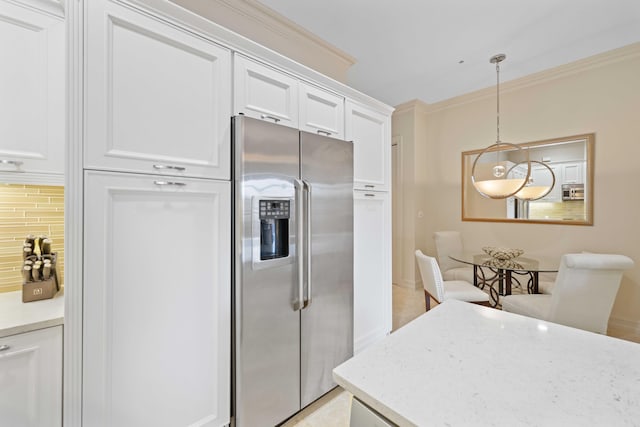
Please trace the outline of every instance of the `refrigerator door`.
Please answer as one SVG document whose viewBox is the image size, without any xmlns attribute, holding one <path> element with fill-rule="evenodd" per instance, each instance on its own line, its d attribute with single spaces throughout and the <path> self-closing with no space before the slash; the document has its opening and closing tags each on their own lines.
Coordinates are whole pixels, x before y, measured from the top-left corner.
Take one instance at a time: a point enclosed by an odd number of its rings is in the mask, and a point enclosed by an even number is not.
<svg viewBox="0 0 640 427">
<path fill-rule="evenodd" d="M 300 312 L 293 306 L 298 298 L 296 249 L 295 244 L 297 226 L 293 184 L 299 174 L 299 136 L 297 130 L 245 117 L 238 116 L 233 118 L 235 215 L 234 261 L 235 265 L 234 289 L 235 295 L 235 420 L 238 427 L 277 425 L 300 409 L 300 364 L 299 360 L 300 332 Z M 261 244 L 261 232 L 260 203 L 267 200 L 276 203 L 290 202 L 291 215 L 288 223 L 279 228 L 289 232 L 288 251 L 273 250 L 277 245 Z M 270 255 L 261 261 L 260 255 L 266 245 Z M 275 227 L 266 230 L 273 233 L 267 239 L 275 236 Z M 279 252 L 282 256 L 274 258 Z"/>
<path fill-rule="evenodd" d="M 311 272 L 310 295 L 304 292 L 309 304 L 301 313 L 301 404 L 303 408 L 336 386 L 332 379 L 332 370 L 353 355 L 353 159 L 353 143 L 308 133 L 300 132 L 301 165 L 301 179 L 310 186 L 310 210 L 311 252 L 307 257 L 311 262 Z M 305 282 L 305 290 L 310 286 Z"/>
</svg>

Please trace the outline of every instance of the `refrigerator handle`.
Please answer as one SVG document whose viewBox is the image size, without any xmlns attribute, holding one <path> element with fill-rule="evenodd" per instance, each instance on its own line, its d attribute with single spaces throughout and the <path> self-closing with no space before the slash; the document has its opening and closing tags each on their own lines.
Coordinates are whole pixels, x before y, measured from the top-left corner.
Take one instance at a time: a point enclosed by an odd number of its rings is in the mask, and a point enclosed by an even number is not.
<svg viewBox="0 0 640 427">
<path fill-rule="evenodd" d="M 303 184 L 305 191 L 305 256 L 306 276 L 307 298 L 305 299 L 303 309 L 312 304 L 312 280 L 311 257 L 311 244 L 312 240 L 311 225 L 311 214 L 312 210 L 311 203 L 311 195 L 312 191 L 311 186 L 308 182 L 303 180 Z"/>
<path fill-rule="evenodd" d="M 297 280 L 298 292 L 297 297 L 293 304 L 295 312 L 303 309 L 305 305 L 304 296 L 304 249 L 303 245 L 304 239 L 303 210 L 303 199 L 304 201 L 303 192 L 304 186 L 303 182 L 297 179 L 294 179 L 295 196 L 296 228 L 296 252 L 297 274 Z"/>
</svg>

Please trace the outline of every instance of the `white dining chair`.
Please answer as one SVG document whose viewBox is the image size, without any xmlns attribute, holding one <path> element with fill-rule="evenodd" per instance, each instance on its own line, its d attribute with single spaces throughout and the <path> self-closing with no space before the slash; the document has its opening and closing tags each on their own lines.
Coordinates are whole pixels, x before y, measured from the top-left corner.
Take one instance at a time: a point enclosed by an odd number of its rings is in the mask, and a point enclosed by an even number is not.
<svg viewBox="0 0 640 427">
<path fill-rule="evenodd" d="M 435 258 L 425 255 L 420 250 L 416 250 L 415 254 L 422 279 L 425 295 L 425 301 L 426 311 L 430 310 L 430 298 L 432 298 L 438 303 L 452 299 L 476 303 L 489 306 L 489 295 L 484 292 L 467 281 L 461 280 L 444 280 L 437 262 Z"/>
<path fill-rule="evenodd" d="M 450 255 L 458 254 L 463 252 L 463 246 L 461 233 L 457 231 L 436 231 L 433 237 L 435 242 L 438 262 L 444 280 L 464 280 L 470 283 L 474 283 L 474 276 L 473 267 L 463 263 L 451 259 Z"/>
<path fill-rule="evenodd" d="M 634 264 L 633 260 L 623 255 L 584 253 L 580 254 L 564 254 L 562 258 L 552 294 L 537 294 L 515 295 L 506 296 L 502 298 L 502 310 L 603 334 L 606 334 L 608 322 L 613 304 L 621 282 L 623 271 L 632 268 Z"/>
</svg>

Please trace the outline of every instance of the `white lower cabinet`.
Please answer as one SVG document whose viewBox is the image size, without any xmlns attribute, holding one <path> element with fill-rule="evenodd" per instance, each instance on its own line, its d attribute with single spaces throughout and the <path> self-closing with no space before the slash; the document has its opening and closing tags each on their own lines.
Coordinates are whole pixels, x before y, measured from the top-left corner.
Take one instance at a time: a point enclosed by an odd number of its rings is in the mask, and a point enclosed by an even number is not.
<svg viewBox="0 0 640 427">
<path fill-rule="evenodd" d="M 230 241 L 230 182 L 209 180 L 172 178 L 150 175 L 85 171 L 83 371 L 83 426 L 223 426 L 230 422 Z"/>
<path fill-rule="evenodd" d="M 354 191 L 354 354 L 358 353 L 368 346 L 385 337 L 391 330 L 391 217 L 390 194 L 383 192 L 366 192 Z"/>
<path fill-rule="evenodd" d="M 5 426 L 36 427 L 62 426 L 62 326 L 53 327 L 0 338 L 0 425 Z"/>
</svg>

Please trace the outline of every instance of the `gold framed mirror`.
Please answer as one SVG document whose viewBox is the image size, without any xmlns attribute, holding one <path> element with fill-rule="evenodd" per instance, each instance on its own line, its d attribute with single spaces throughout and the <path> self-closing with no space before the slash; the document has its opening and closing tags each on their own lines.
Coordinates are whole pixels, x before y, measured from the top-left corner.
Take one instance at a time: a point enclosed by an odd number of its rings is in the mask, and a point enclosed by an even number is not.
<svg viewBox="0 0 640 427">
<path fill-rule="evenodd" d="M 537 186 L 551 179 L 547 169 L 552 169 L 555 176 L 555 184 L 546 196 L 538 200 L 525 201 L 512 197 L 504 199 L 492 199 L 484 197 L 474 188 L 471 178 L 471 172 L 474 161 L 482 149 L 462 152 L 462 221 L 475 221 L 556 224 L 575 225 L 593 225 L 594 152 L 595 134 L 586 134 L 518 144 L 528 152 L 531 166 L 531 178 Z M 526 168 L 526 158 L 521 158 L 523 150 L 502 150 L 501 155 L 507 169 L 511 173 L 518 174 L 520 166 Z M 492 167 L 492 163 L 483 164 L 479 167 Z"/>
</svg>

